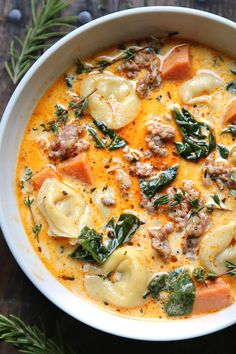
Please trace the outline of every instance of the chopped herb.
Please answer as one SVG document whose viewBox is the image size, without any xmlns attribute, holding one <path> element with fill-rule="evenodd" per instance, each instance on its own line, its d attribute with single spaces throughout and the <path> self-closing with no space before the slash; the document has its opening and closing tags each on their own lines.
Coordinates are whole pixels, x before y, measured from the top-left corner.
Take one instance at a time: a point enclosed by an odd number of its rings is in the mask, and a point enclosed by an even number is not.
<svg viewBox="0 0 236 354">
<path fill-rule="evenodd" d="M 34 201 L 34 199 L 29 196 L 27 198 L 23 200 L 24 205 L 28 207 L 29 208 L 31 208 L 31 206 Z"/>
<path fill-rule="evenodd" d="M 190 216 L 191 217 L 198 215 L 201 210 L 204 209 L 204 206 L 200 205 L 200 200 L 197 198 L 193 199 L 189 199 L 189 203 L 191 204 L 192 210 Z"/>
<path fill-rule="evenodd" d="M 29 181 L 33 175 L 33 174 L 32 170 L 28 167 L 26 167 L 25 172 L 25 176 L 24 180 L 27 181 Z"/>
<path fill-rule="evenodd" d="M 96 262 L 100 264 L 105 262 L 110 255 L 120 246 L 129 241 L 134 234 L 140 226 L 140 221 L 135 215 L 131 214 L 121 214 L 116 224 L 113 217 L 104 228 L 110 233 L 113 232 L 113 236 L 105 246 L 103 243 L 103 238 L 101 234 L 90 228 L 86 226 L 83 228 L 78 238 L 80 245 L 70 256 L 71 257 L 78 260 L 82 260 L 90 262 Z"/>
<path fill-rule="evenodd" d="M 156 198 L 153 205 L 154 205 L 154 207 L 160 206 L 166 204 L 170 201 L 170 197 L 166 194 L 161 196 L 157 198 Z"/>
<path fill-rule="evenodd" d="M 181 112 L 176 109 L 173 110 L 173 115 L 183 137 L 184 143 L 177 142 L 175 143 L 177 150 L 178 154 L 187 160 L 196 161 L 203 157 L 206 157 L 215 149 L 216 145 L 215 138 L 213 134 L 212 130 L 209 125 L 203 122 L 198 122 L 187 110 L 183 108 Z"/>
<path fill-rule="evenodd" d="M 215 203 L 216 204 L 221 208 L 221 202 L 219 196 L 216 194 L 215 194 L 212 196 L 211 197 Z"/>
<path fill-rule="evenodd" d="M 74 77 L 72 76 L 65 76 L 64 78 L 66 85 L 67 88 L 70 89 L 72 88 L 72 84 L 74 80 Z"/>
<path fill-rule="evenodd" d="M 91 126 L 87 127 L 87 130 L 90 135 L 91 135 L 94 140 L 95 144 L 94 144 L 96 148 L 104 149 L 106 146 L 103 140 L 100 139 L 98 135 L 96 130 Z"/>
<path fill-rule="evenodd" d="M 83 73 L 90 73 L 92 71 L 92 67 L 90 66 L 88 66 L 84 64 L 79 60 L 77 60 L 77 61 L 76 65 L 77 63 L 76 74 L 78 74 L 79 75 Z"/>
<path fill-rule="evenodd" d="M 22 179 L 19 184 L 20 189 L 23 189 L 24 187 L 24 181 Z"/>
<path fill-rule="evenodd" d="M 136 54 L 136 50 L 133 48 L 128 48 L 124 50 L 122 60 L 127 61 L 131 60 Z"/>
<path fill-rule="evenodd" d="M 169 99 L 171 100 L 172 98 L 170 92 L 168 90 L 167 94 Z"/>
<path fill-rule="evenodd" d="M 217 147 L 221 157 L 225 159 L 227 159 L 229 155 L 229 149 L 222 145 L 217 144 Z"/>
<path fill-rule="evenodd" d="M 144 195 L 149 198 L 154 197 L 155 193 L 161 190 L 165 187 L 172 183 L 175 179 L 177 175 L 178 166 L 180 166 L 177 164 L 157 174 L 157 176 L 149 179 L 140 179 L 139 181 L 140 187 Z"/>
<path fill-rule="evenodd" d="M 107 67 L 111 65 L 111 62 L 109 60 L 103 59 L 99 59 L 96 63 L 96 64 L 99 68 L 99 69 L 103 70 Z"/>
<path fill-rule="evenodd" d="M 41 230 L 42 225 L 41 224 L 37 224 L 34 217 L 32 210 L 32 207 L 31 207 L 34 201 L 34 198 L 29 196 L 27 196 L 27 198 L 23 200 L 23 204 L 29 208 L 30 213 L 33 225 L 32 227 L 32 231 L 34 235 L 34 236 L 37 240 L 39 243 L 39 237 L 38 237 Z"/>
<path fill-rule="evenodd" d="M 68 110 L 57 104 L 55 106 L 55 110 L 54 114 L 56 115 L 57 119 L 57 124 L 63 124 L 65 125 L 68 119 Z"/>
<path fill-rule="evenodd" d="M 165 291 L 169 292 L 170 296 L 164 305 L 165 310 L 169 316 L 183 316 L 187 315 L 191 313 L 195 297 L 195 289 L 194 284 L 191 278 L 188 270 L 181 269 L 177 269 L 169 273 L 158 275 L 149 283 L 148 288 L 153 298 L 158 299 L 160 292 Z"/>
<path fill-rule="evenodd" d="M 58 132 L 58 124 L 54 121 L 49 121 L 51 122 L 47 122 L 46 124 L 43 123 L 39 125 L 43 128 L 43 131 L 50 132 L 50 131 L 55 134 L 59 133 Z"/>
<path fill-rule="evenodd" d="M 236 172 L 232 172 L 231 175 L 231 177 L 230 177 L 233 182 L 236 182 Z"/>
<path fill-rule="evenodd" d="M 226 90 L 233 94 L 235 94 L 236 92 L 236 81 L 231 81 L 227 84 L 226 89 Z"/>
<path fill-rule="evenodd" d="M 236 190 L 232 189 L 231 191 L 230 189 L 230 194 L 235 197 L 236 197 Z"/>
<path fill-rule="evenodd" d="M 220 133 L 222 134 L 220 135 L 227 133 L 231 134 L 233 136 L 231 137 L 236 137 L 236 125 L 230 125 Z"/>
<path fill-rule="evenodd" d="M 228 273 L 230 276 L 235 277 L 236 277 L 236 264 L 231 261 L 226 260 L 226 266 L 229 272 Z"/>
<path fill-rule="evenodd" d="M 230 69 L 230 72 L 235 75 L 236 75 L 236 69 Z"/>
<path fill-rule="evenodd" d="M 125 146 L 127 144 L 125 140 L 123 138 L 116 134 L 116 132 L 112 129 L 107 127 L 106 124 L 100 121 L 93 120 L 95 121 L 93 121 L 95 125 L 102 133 L 106 138 L 107 136 L 111 139 L 110 140 L 105 146 L 109 151 L 117 150 L 118 149 Z"/>
<path fill-rule="evenodd" d="M 162 95 L 160 95 L 155 98 L 159 101 L 161 101 L 162 97 Z"/>
<path fill-rule="evenodd" d="M 218 276 L 216 273 L 211 271 L 212 272 L 208 272 L 206 275 L 206 279 L 208 280 L 212 280 L 212 281 L 216 279 Z"/>
<path fill-rule="evenodd" d="M 205 272 L 204 268 L 198 267 L 194 268 L 194 269 L 192 273 L 193 276 L 196 281 L 199 282 L 205 283 L 206 279 L 205 278 Z"/>
<path fill-rule="evenodd" d="M 185 194 L 185 192 L 186 191 L 182 190 L 182 193 L 175 193 L 173 200 L 173 203 L 172 201 L 171 206 L 175 206 L 179 205 L 183 198 Z"/>
<path fill-rule="evenodd" d="M 38 237 L 40 230 L 41 232 L 42 224 L 36 224 L 35 227 L 32 227 L 32 231 L 34 235 L 35 238 L 39 238 Z"/>
</svg>

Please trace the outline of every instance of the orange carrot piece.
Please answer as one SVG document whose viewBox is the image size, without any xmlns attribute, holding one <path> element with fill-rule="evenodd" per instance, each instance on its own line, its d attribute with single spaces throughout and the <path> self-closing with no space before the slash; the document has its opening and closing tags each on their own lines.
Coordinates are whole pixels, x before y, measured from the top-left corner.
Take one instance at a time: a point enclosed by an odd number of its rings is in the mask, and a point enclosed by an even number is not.
<svg viewBox="0 0 236 354">
<path fill-rule="evenodd" d="M 231 123 L 236 121 L 236 100 L 233 100 L 229 106 L 227 107 L 223 120 L 223 124 L 226 124 Z"/>
<path fill-rule="evenodd" d="M 87 161 L 87 155 L 86 153 L 82 153 L 75 157 L 65 161 L 61 163 L 57 166 L 57 171 L 60 173 L 76 179 L 80 180 L 85 183 L 92 184 L 92 181 L 90 168 Z"/>
<path fill-rule="evenodd" d="M 173 48 L 167 53 L 162 61 L 161 68 L 161 75 L 163 79 L 170 80 L 181 80 L 186 79 L 192 77 L 192 68 L 190 54 L 190 47 L 187 43 L 182 45 L 178 45 Z"/>
<path fill-rule="evenodd" d="M 47 166 L 46 167 L 33 176 L 32 175 L 31 182 L 32 184 L 34 189 L 36 190 L 40 189 L 40 188 L 46 179 L 51 178 L 55 178 L 57 177 L 56 173 L 51 167 Z"/>
<path fill-rule="evenodd" d="M 229 285 L 223 280 L 219 279 L 215 281 L 211 281 L 207 282 L 207 287 L 203 284 L 197 284 L 196 289 L 195 301 L 193 307 L 193 314 L 201 314 L 205 313 L 214 312 L 224 308 L 232 304 L 233 300 L 231 290 Z"/>
</svg>

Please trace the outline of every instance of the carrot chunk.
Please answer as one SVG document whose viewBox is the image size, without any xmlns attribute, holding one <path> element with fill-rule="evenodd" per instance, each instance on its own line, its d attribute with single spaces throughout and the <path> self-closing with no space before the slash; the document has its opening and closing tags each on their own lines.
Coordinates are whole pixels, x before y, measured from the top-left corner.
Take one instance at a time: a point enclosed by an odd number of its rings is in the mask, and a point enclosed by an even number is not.
<svg viewBox="0 0 236 354">
<path fill-rule="evenodd" d="M 202 284 L 198 284 L 196 288 L 196 292 L 195 301 L 193 307 L 193 314 L 199 314 L 217 311 L 226 307 L 232 304 L 233 300 L 230 287 L 225 281 L 219 279 L 215 281 L 207 282 L 207 287 Z"/>
<path fill-rule="evenodd" d="M 186 79 L 192 77 L 192 68 L 190 54 L 190 47 L 187 43 L 182 45 L 178 45 L 173 48 L 165 55 L 164 60 L 162 60 L 161 69 L 161 75 L 163 79 L 170 80 L 181 80 Z"/>
<path fill-rule="evenodd" d="M 33 176 L 32 175 L 31 182 L 32 184 L 34 189 L 36 190 L 40 189 L 40 188 L 46 179 L 51 178 L 55 178 L 57 177 L 56 173 L 51 167 L 47 166 L 46 167 Z"/>
<path fill-rule="evenodd" d="M 80 180 L 85 183 L 92 184 L 91 172 L 87 161 L 87 157 L 86 153 L 83 153 L 71 159 L 67 160 L 63 162 L 58 165 L 57 170 L 58 172 L 73 178 Z"/>
<path fill-rule="evenodd" d="M 233 100 L 229 106 L 227 107 L 223 120 L 223 124 L 226 124 L 231 123 L 236 121 L 236 100 Z"/>
</svg>

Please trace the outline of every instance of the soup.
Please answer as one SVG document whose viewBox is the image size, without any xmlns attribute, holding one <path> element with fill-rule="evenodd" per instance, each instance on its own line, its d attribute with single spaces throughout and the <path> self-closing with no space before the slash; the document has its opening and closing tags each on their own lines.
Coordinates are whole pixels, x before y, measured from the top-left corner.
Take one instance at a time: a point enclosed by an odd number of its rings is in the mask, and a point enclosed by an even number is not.
<svg viewBox="0 0 236 354">
<path fill-rule="evenodd" d="M 174 39 L 170 34 L 165 37 L 128 43 L 111 48 L 78 62 L 56 81 L 40 100 L 29 121 L 20 148 L 16 174 L 16 190 L 20 214 L 25 230 L 34 250 L 51 273 L 70 291 L 111 311 L 124 315 L 148 318 L 170 318 L 196 316 L 220 310 L 233 304 L 235 295 L 236 253 L 235 207 L 236 185 L 236 146 L 234 142 L 236 135 L 236 101 L 234 97 L 236 90 L 236 63 L 232 58 L 197 43 Z"/>
</svg>

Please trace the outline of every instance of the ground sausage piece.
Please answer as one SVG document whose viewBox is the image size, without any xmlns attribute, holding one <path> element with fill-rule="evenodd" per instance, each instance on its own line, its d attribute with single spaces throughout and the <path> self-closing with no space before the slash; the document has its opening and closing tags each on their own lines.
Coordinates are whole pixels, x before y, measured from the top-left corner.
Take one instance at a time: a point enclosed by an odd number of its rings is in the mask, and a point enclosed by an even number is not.
<svg viewBox="0 0 236 354">
<path fill-rule="evenodd" d="M 71 125 L 67 124 L 62 128 L 57 137 L 50 142 L 49 150 L 50 150 L 49 154 L 49 158 L 55 160 L 64 160 L 77 155 L 78 153 L 83 152 L 88 150 L 90 145 L 89 142 L 84 139 L 80 139 L 81 133 L 82 135 L 83 128 L 79 127 L 75 125 Z"/>
<path fill-rule="evenodd" d="M 183 189 L 172 187 L 167 190 L 167 193 L 171 200 L 171 201 L 168 205 L 168 214 L 171 219 L 176 223 L 176 227 L 177 231 L 182 231 L 185 227 L 188 220 L 189 214 L 192 208 L 192 206 L 189 200 L 194 200 L 198 199 L 199 205 L 200 207 L 203 203 L 199 198 L 200 194 L 193 186 L 193 182 L 190 180 L 186 180 L 184 181 L 183 182 Z M 176 194 L 181 195 L 181 199 L 180 201 L 176 206 L 173 202 L 174 198 Z"/>
<path fill-rule="evenodd" d="M 132 60 L 125 61 L 120 64 L 120 65 L 116 67 L 117 72 L 118 72 L 125 75 L 129 78 L 136 78 L 142 69 L 150 67 L 151 64 L 154 57 L 154 55 L 153 50 L 147 48 L 147 49 L 136 54 Z"/>
<path fill-rule="evenodd" d="M 188 219 L 185 229 L 185 237 L 183 247 L 183 253 L 189 258 L 195 258 L 195 255 L 197 251 L 199 244 L 203 235 L 209 227 L 211 223 L 210 222 L 210 218 L 204 213 L 202 212 L 198 214 L 200 215 L 195 215 Z"/>
<path fill-rule="evenodd" d="M 126 195 L 131 186 L 131 183 L 128 174 L 121 169 L 120 168 L 116 170 L 116 181 L 118 182 L 118 186 L 122 192 L 123 195 Z"/>
<path fill-rule="evenodd" d="M 173 223 L 169 222 L 164 225 L 158 230 L 154 229 L 149 229 L 149 232 L 152 237 L 152 245 L 157 251 L 164 263 L 168 263 L 170 260 L 171 251 L 168 238 L 168 235 L 174 231 Z"/>
<path fill-rule="evenodd" d="M 136 91 L 138 95 L 141 99 L 148 97 L 151 91 L 155 90 L 160 87 L 162 81 L 161 80 L 160 74 L 158 68 L 157 63 L 153 63 L 150 68 L 150 69 L 146 71 L 143 78 L 142 78 L 138 81 Z"/>
<path fill-rule="evenodd" d="M 147 177 L 148 177 L 152 174 L 153 170 L 153 166 L 149 163 L 144 163 L 138 162 L 136 163 L 130 167 L 130 172 L 135 175 L 142 178 Z"/>
<path fill-rule="evenodd" d="M 174 137 L 174 129 L 171 125 L 162 124 L 158 118 L 159 117 L 154 117 L 154 119 L 150 121 L 148 125 L 147 126 L 147 135 L 146 140 L 149 150 L 150 150 L 154 153 L 160 156 L 165 156 L 168 150 L 164 147 L 167 142 L 173 141 Z"/>
<path fill-rule="evenodd" d="M 230 189 L 234 189 L 236 187 L 236 183 L 231 179 L 231 177 L 233 170 L 228 164 L 227 161 L 216 161 L 211 158 L 207 158 L 206 161 L 204 168 L 204 178 L 206 178 L 208 174 L 210 178 L 214 181 L 215 181 L 219 189 L 222 190 L 226 187 Z"/>
</svg>

